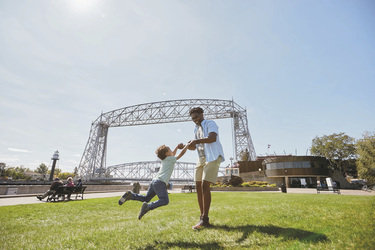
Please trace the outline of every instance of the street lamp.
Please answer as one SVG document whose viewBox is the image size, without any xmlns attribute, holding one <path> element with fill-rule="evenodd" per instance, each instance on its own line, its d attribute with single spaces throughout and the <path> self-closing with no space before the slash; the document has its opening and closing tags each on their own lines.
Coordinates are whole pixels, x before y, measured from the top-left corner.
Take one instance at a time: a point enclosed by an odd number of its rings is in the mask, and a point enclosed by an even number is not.
<svg viewBox="0 0 375 250">
<path fill-rule="evenodd" d="M 234 158 L 232 157 L 230 157 L 231 163 L 231 168 L 233 166 L 232 162 Z"/>
</svg>

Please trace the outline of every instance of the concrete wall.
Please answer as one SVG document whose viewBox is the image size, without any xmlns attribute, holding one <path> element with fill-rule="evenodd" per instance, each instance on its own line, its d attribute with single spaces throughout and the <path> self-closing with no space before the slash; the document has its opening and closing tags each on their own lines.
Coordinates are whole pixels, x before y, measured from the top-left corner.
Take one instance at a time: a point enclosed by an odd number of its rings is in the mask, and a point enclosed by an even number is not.
<svg viewBox="0 0 375 250">
<path fill-rule="evenodd" d="M 13 188 L 17 188 L 17 189 L 16 193 L 11 193 L 14 194 L 42 194 L 48 190 L 50 186 L 46 185 L 1 185 L 0 188 L 0 195 L 6 195 L 8 190 L 10 191 L 15 189 Z M 128 185 L 87 185 L 86 191 L 84 192 L 112 192 L 123 191 L 132 190 L 134 186 Z"/>
<path fill-rule="evenodd" d="M 11 193 L 11 195 L 30 194 L 42 194 L 48 190 L 49 189 L 49 185 L 0 185 L 0 195 L 7 195 L 8 190 L 9 191 L 14 190 L 14 188 L 18 188 L 17 189 L 16 193 Z M 133 186 L 131 185 L 84 185 L 87 186 L 85 193 L 88 192 L 124 192 L 129 190 L 133 190 Z M 150 185 L 141 185 L 141 191 L 143 191 L 148 190 L 149 186 Z M 174 190 L 175 189 L 179 189 L 183 187 L 185 185 L 173 185 Z"/>
</svg>

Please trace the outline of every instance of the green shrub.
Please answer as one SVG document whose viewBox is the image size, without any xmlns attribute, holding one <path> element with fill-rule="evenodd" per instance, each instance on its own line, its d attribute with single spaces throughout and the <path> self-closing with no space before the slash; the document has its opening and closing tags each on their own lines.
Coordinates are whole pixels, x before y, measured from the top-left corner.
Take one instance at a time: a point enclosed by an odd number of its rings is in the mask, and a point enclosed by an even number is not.
<svg viewBox="0 0 375 250">
<path fill-rule="evenodd" d="M 257 186 L 266 185 L 266 186 L 270 184 L 266 181 L 251 181 L 247 183 L 251 184 L 249 185 L 252 186 Z"/>
</svg>

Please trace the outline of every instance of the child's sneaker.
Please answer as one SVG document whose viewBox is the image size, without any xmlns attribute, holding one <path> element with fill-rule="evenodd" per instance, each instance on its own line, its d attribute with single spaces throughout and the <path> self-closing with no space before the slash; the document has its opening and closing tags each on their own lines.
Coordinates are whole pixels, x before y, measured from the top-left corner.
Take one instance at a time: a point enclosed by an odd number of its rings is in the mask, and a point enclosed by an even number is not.
<svg viewBox="0 0 375 250">
<path fill-rule="evenodd" d="M 138 217 L 139 221 L 149 210 L 147 202 L 144 202 L 142 206 L 139 214 Z"/>
<path fill-rule="evenodd" d="M 126 201 L 131 199 L 132 195 L 132 192 L 131 191 L 127 191 L 119 200 L 118 202 L 120 206 L 121 205 L 126 202 Z"/>
</svg>

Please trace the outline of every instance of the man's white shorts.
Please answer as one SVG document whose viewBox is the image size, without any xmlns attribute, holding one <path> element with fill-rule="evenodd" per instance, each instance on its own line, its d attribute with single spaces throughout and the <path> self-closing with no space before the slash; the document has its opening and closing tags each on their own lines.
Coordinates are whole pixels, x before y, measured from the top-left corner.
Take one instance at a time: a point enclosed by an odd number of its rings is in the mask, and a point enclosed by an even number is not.
<svg viewBox="0 0 375 250">
<path fill-rule="evenodd" d="M 220 165 L 220 164 L 222 160 L 222 156 L 220 156 L 214 161 L 210 162 L 206 162 L 206 158 L 204 157 L 200 157 L 197 163 L 195 170 L 195 176 L 194 180 L 197 181 L 204 181 L 202 180 L 208 181 L 212 183 L 216 183 L 217 178 Z"/>
</svg>

